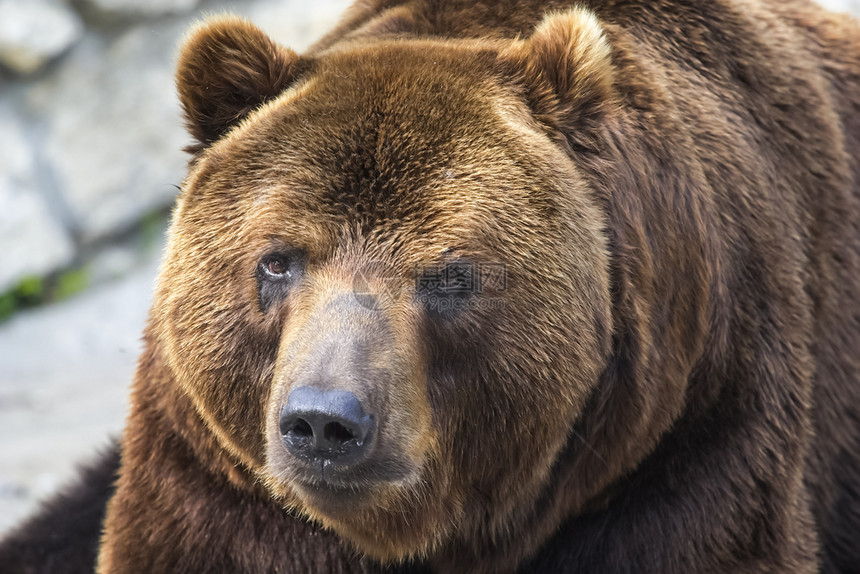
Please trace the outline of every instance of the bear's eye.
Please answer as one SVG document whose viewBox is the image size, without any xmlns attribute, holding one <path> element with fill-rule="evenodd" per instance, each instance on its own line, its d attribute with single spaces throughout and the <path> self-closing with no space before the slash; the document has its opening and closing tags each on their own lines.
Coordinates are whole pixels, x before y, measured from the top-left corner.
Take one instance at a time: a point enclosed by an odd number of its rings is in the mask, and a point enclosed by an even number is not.
<svg viewBox="0 0 860 574">
<path fill-rule="evenodd" d="M 260 309 L 264 313 L 275 304 L 284 299 L 292 286 L 296 283 L 300 276 L 304 267 L 305 258 L 302 251 L 296 250 L 281 251 L 268 254 L 261 258 L 258 264 L 256 272 L 259 305 Z"/>
<path fill-rule="evenodd" d="M 285 260 L 282 256 L 277 255 L 275 256 L 271 256 L 268 260 L 263 262 L 263 267 L 266 273 L 271 277 L 277 279 L 285 277 L 289 277 L 290 273 L 287 262 Z"/>
</svg>

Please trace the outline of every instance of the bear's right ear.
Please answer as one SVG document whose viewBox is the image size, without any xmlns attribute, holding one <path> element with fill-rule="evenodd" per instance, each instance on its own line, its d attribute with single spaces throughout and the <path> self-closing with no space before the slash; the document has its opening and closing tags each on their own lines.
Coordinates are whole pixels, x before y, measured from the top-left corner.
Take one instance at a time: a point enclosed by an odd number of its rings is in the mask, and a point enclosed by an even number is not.
<svg viewBox="0 0 860 574">
<path fill-rule="evenodd" d="M 607 40 L 603 27 L 594 13 L 587 8 L 576 7 L 566 11 L 548 14 L 528 39 L 516 41 L 500 54 L 502 61 L 513 66 L 514 78 L 524 87 L 529 105 L 540 121 L 557 129 L 573 147 L 595 151 L 599 144 L 596 133 L 599 122 L 613 106 L 616 99 L 614 85 L 614 69 L 611 46 Z"/>
<path fill-rule="evenodd" d="M 240 18 L 227 16 L 211 19 L 191 31 L 181 50 L 176 73 L 176 83 L 188 130 L 200 144 L 190 147 L 189 151 L 198 151 L 220 138 L 227 130 L 264 102 L 277 96 L 294 82 L 299 72 L 299 58 L 296 53 L 275 43 L 261 30 L 249 22 Z"/>
</svg>

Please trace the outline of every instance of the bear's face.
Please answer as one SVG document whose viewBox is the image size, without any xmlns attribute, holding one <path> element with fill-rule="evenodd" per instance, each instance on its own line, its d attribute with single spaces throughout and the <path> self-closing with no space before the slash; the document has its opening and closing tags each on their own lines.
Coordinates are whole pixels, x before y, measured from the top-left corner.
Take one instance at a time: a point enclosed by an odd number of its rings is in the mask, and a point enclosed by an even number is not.
<svg viewBox="0 0 860 574">
<path fill-rule="evenodd" d="M 424 554 L 467 532 L 506 532 L 524 508 L 533 506 L 607 359 L 611 331 L 608 246 L 598 200 L 526 100 L 524 88 L 511 79 L 512 54 L 528 46 L 470 42 L 361 42 L 305 60 L 275 45 L 247 23 L 223 18 L 198 30 L 184 50 L 178 81 L 191 130 L 201 142 L 175 214 L 153 316 L 163 354 L 177 381 L 221 445 L 258 477 L 281 503 L 331 527 L 366 553 L 386 560 Z"/>
</svg>

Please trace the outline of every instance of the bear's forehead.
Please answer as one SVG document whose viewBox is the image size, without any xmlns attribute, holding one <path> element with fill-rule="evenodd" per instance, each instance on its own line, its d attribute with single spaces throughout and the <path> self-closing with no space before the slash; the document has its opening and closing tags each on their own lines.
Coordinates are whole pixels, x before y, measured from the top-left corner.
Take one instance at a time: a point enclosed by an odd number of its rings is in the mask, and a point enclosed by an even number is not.
<svg viewBox="0 0 860 574">
<path fill-rule="evenodd" d="M 501 117 L 500 110 L 523 105 L 500 85 L 499 78 L 490 70 L 493 60 L 486 51 L 412 42 L 400 44 L 385 43 L 331 53 L 312 61 L 311 70 L 282 96 L 251 117 L 240 132 L 253 153 L 267 153 L 278 148 L 295 159 L 310 164 L 328 163 L 342 166 L 341 170 L 354 169 L 358 176 L 371 163 L 409 179 L 431 174 L 441 164 L 459 163 L 506 168 L 505 158 L 518 148 L 513 142 L 517 137 Z"/>
<path fill-rule="evenodd" d="M 415 236 L 447 236 L 447 242 L 486 226 L 494 216 L 510 217 L 521 206 L 532 203 L 546 176 L 535 159 L 534 139 L 542 137 L 516 96 L 500 87 L 498 79 L 487 71 L 487 54 L 468 50 L 467 57 L 425 47 L 383 46 L 326 55 L 317 60 L 310 74 L 276 100 L 263 107 L 209 151 L 201 165 L 202 172 L 189 196 L 205 199 L 223 198 L 242 212 L 236 219 L 254 216 L 255 225 L 345 226 L 384 234 L 394 229 Z"/>
</svg>

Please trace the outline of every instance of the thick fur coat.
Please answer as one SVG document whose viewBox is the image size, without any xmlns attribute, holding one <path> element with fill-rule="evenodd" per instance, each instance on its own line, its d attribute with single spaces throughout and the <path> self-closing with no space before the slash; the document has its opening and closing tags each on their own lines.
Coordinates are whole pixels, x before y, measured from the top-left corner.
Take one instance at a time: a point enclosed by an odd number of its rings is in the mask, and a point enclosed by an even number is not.
<svg viewBox="0 0 860 574">
<path fill-rule="evenodd" d="M 218 17 L 192 31 L 181 53 L 176 80 L 190 131 L 197 141 L 174 218 L 118 465 L 102 464 L 100 481 L 117 473 L 114 489 L 72 489 L 65 504 L 109 499 L 98 553 L 98 573 L 179 572 L 703 573 L 847 573 L 860 569 L 860 242 L 860 26 L 802 0 L 512 1 L 365 1 L 354 4 L 337 28 L 302 56 L 279 46 L 246 21 Z M 358 464 L 309 466 L 285 446 L 284 412 L 298 388 L 334 389 L 354 397 L 373 420 L 372 451 Z M 44 514 L 11 538 L 35 548 L 51 522 Z M 0 554 L 39 572 L 39 558 L 6 542 Z M 504 282 L 483 273 L 503 269 Z"/>
</svg>

